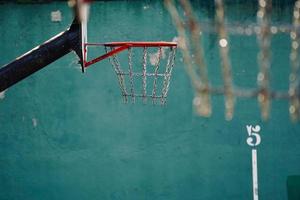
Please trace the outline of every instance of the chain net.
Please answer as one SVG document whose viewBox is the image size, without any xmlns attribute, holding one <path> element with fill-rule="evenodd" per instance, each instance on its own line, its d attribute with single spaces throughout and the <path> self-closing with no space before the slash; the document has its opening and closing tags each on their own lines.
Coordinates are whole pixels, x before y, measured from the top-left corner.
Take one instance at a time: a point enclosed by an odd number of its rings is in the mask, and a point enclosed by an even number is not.
<svg viewBox="0 0 300 200">
<path fill-rule="evenodd" d="M 148 100 L 155 104 L 165 105 L 166 103 L 171 78 L 175 60 L 176 50 L 176 46 L 166 47 L 132 47 L 128 48 L 127 52 L 112 55 L 109 59 L 117 77 L 119 86 L 123 100 L 126 103 L 130 102 L 135 103 L 138 99 L 142 99 L 142 102 L 146 104 Z M 110 52 L 116 49 L 118 47 L 105 46 L 106 53 Z M 127 63 L 122 61 L 126 59 L 128 64 L 123 66 L 119 63 Z"/>
<path fill-rule="evenodd" d="M 292 22 L 285 24 L 275 24 L 271 22 L 272 10 L 272 0 L 257 0 L 256 8 L 256 22 L 252 23 L 231 24 L 226 21 L 226 7 L 223 0 L 215 0 L 213 6 L 214 20 L 210 21 L 199 21 L 194 13 L 193 5 L 187 0 L 164 0 L 165 4 L 171 16 L 178 33 L 179 40 L 178 45 L 182 53 L 186 68 L 195 89 L 195 97 L 193 103 L 199 115 L 207 117 L 211 115 L 211 95 L 223 95 L 225 103 L 225 118 L 229 120 L 233 118 L 234 109 L 235 103 L 237 98 L 257 98 L 260 107 L 262 120 L 268 119 L 270 111 L 272 99 L 284 99 L 290 101 L 289 112 L 292 120 L 295 121 L 299 120 L 300 110 L 300 72 L 299 68 L 300 62 L 299 56 L 300 50 L 300 41 L 299 37 L 300 23 L 300 0 L 295 1 L 293 7 L 290 11 L 293 17 Z M 255 35 L 257 39 L 258 52 L 257 53 L 257 62 L 258 68 L 256 88 L 243 88 L 239 87 L 233 83 L 232 63 L 229 48 L 230 47 L 229 34 L 234 35 L 251 36 Z M 272 51 L 271 40 L 272 36 L 277 34 L 289 34 L 291 50 L 290 53 L 290 62 L 285 66 L 290 66 L 289 85 L 287 90 L 280 91 L 272 89 L 270 80 L 271 70 Z M 201 36 L 203 32 L 216 36 L 218 41 L 217 46 L 219 53 L 220 66 L 223 83 L 219 86 L 213 86 L 210 82 L 208 76 L 204 53 L 204 46 L 201 42 Z"/>
</svg>

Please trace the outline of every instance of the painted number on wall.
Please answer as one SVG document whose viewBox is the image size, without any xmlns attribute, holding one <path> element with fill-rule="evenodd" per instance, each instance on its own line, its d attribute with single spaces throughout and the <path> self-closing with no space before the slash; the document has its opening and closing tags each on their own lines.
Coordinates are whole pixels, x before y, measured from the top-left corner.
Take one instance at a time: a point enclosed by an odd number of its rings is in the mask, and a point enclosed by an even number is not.
<svg viewBox="0 0 300 200">
<path fill-rule="evenodd" d="M 248 136 L 249 136 L 246 141 L 247 141 L 247 144 L 252 147 L 257 146 L 261 143 L 261 138 L 259 134 L 259 132 L 261 129 L 262 128 L 258 125 L 254 126 L 251 125 L 247 125 L 246 128 L 247 128 Z"/>
</svg>

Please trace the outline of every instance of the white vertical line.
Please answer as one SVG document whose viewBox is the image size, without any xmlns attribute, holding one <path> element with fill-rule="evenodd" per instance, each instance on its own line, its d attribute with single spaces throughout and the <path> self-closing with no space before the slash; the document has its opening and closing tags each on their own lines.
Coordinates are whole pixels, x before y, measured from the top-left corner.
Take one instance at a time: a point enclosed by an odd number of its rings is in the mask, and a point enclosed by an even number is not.
<svg viewBox="0 0 300 200">
<path fill-rule="evenodd" d="M 252 169 L 253 185 L 253 200 L 257 200 L 259 199 L 258 196 L 258 180 L 257 159 L 257 151 L 256 149 L 252 149 Z"/>
</svg>

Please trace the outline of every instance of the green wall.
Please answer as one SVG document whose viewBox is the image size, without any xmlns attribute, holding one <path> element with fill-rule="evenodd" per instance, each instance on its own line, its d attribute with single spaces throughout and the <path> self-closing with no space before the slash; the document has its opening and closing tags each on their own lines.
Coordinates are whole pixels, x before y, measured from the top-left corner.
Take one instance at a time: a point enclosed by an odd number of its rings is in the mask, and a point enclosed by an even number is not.
<svg viewBox="0 0 300 200">
<path fill-rule="evenodd" d="M 84 75 L 80 71 L 76 55 L 71 53 L 6 91 L 5 98 L 0 100 L 0 200 L 22 199 L 26 200 L 49 199 L 129 199 L 167 199 L 190 200 L 194 199 L 213 200 L 218 199 L 239 200 L 252 198 L 251 149 L 246 142 L 247 137 L 246 124 L 261 125 L 262 142 L 258 148 L 259 199 L 288 200 L 288 185 L 296 185 L 287 182 L 289 176 L 300 175 L 300 125 L 289 122 L 288 101 L 272 101 L 271 120 L 262 123 L 256 99 L 241 99 L 237 101 L 234 120 L 228 122 L 224 120 L 223 96 L 213 97 L 213 114 L 211 118 L 202 118 L 197 116 L 192 108 L 193 90 L 184 69 L 181 55 L 178 51 L 167 106 L 143 105 L 140 101 L 135 105 L 122 103 L 116 77 L 108 61 L 104 61 L 92 67 Z M 92 6 L 89 28 L 89 39 L 93 42 L 101 42 L 127 40 L 164 40 L 171 41 L 177 34 L 169 15 L 160 1 L 114 1 L 112 2 L 97 2 Z M 31 5 L 0 4 L 0 66 L 43 42 L 61 31 L 66 29 L 72 20 L 72 14 L 66 3 Z M 258 48 L 255 36 L 246 37 L 234 35 L 230 37 L 231 54 L 235 84 L 244 87 L 256 86 L 257 65 L 256 61 Z M 284 90 L 288 89 L 289 58 L 290 44 L 289 35 L 279 34 L 272 38 L 273 59 L 272 64 L 272 87 Z M 205 34 L 203 39 L 210 78 L 215 86 L 222 83 L 216 37 L 214 34 Z M 228 18 L 229 22 L 253 23 L 255 19 L 255 10 L 241 4 L 227 7 Z M 276 10 L 273 17 L 276 23 L 290 23 L 292 6 L 288 6 L 281 10 Z M 204 20 L 211 20 L 212 13 L 205 8 L 194 5 L 199 17 Z M 61 23 L 53 23 L 50 19 L 50 11 L 60 10 L 64 16 Z M 96 56 L 97 51 L 90 52 Z"/>
</svg>

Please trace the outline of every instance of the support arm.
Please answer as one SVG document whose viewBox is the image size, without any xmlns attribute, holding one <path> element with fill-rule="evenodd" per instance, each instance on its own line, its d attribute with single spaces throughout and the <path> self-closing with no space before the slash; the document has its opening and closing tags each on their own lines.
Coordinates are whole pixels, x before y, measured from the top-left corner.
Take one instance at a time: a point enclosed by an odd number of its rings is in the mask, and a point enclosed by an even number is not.
<svg viewBox="0 0 300 200">
<path fill-rule="evenodd" d="M 81 34 L 80 27 L 79 23 L 73 23 L 71 27 L 66 31 L 59 34 L 47 41 L 43 44 L 35 48 L 16 59 L 10 63 L 0 68 L 0 92 L 1 92 L 25 78 L 65 55 L 74 50 L 82 60 L 80 41 Z"/>
</svg>

